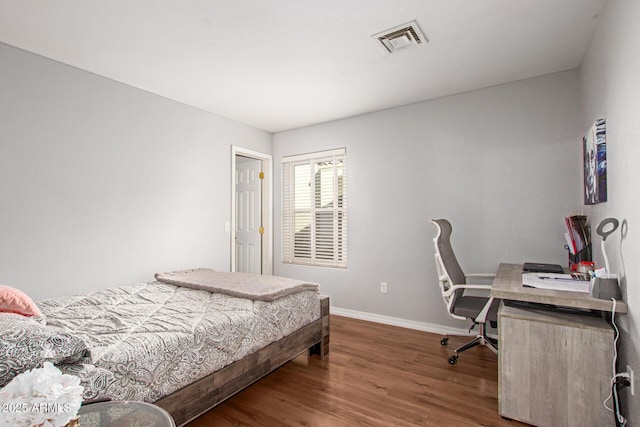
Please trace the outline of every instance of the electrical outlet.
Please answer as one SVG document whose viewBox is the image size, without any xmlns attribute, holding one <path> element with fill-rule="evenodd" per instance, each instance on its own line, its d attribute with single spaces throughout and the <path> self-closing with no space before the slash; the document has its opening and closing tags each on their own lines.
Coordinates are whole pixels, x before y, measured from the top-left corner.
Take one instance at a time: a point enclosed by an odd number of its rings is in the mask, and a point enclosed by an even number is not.
<svg viewBox="0 0 640 427">
<path fill-rule="evenodd" d="M 384 294 L 388 293 L 387 292 L 387 282 L 381 282 L 380 285 L 380 292 Z"/>
<path fill-rule="evenodd" d="M 635 395 L 634 380 L 634 373 L 630 366 L 628 365 L 626 367 L 628 375 L 629 373 L 630 389 L 631 395 Z"/>
</svg>

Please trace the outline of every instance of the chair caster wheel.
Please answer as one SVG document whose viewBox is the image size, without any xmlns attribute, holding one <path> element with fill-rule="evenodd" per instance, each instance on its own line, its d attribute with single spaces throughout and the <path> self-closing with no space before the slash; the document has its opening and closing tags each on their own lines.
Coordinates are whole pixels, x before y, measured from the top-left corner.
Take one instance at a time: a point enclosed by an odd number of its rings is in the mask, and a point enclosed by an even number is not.
<svg viewBox="0 0 640 427">
<path fill-rule="evenodd" d="M 442 338 L 440 342 L 442 346 L 447 346 L 448 344 L 448 342 L 449 338 Z"/>
<path fill-rule="evenodd" d="M 451 356 L 448 360 L 449 364 L 453 366 L 455 366 L 457 363 L 458 357 L 456 356 Z"/>
</svg>

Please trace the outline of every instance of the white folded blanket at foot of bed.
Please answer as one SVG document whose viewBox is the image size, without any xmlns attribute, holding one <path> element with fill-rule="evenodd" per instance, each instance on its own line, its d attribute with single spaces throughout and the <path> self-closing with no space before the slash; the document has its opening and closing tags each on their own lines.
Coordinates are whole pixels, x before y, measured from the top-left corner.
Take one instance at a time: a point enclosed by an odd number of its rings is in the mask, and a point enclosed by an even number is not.
<svg viewBox="0 0 640 427">
<path fill-rule="evenodd" d="M 237 297 L 263 301 L 273 301 L 279 298 L 302 291 L 312 290 L 318 292 L 318 284 L 285 277 L 232 272 L 221 272 L 204 268 L 158 273 L 154 276 L 159 282 L 217 293 L 222 293 Z"/>
</svg>

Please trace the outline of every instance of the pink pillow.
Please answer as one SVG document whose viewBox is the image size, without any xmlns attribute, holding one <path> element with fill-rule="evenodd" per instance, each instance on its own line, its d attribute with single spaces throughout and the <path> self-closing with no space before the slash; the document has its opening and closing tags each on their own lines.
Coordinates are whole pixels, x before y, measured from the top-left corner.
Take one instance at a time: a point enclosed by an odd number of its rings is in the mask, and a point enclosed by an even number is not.
<svg viewBox="0 0 640 427">
<path fill-rule="evenodd" d="M 39 309 L 30 297 L 20 290 L 6 285 L 0 285 L 0 312 L 11 313 L 16 313 L 25 316 L 42 316 L 42 315 Z"/>
</svg>

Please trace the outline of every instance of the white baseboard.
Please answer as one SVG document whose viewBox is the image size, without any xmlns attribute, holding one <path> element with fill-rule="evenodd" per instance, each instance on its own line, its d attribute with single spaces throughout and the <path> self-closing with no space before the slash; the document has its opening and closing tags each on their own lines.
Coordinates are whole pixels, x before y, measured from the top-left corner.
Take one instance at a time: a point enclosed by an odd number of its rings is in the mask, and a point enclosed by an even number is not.
<svg viewBox="0 0 640 427">
<path fill-rule="evenodd" d="M 414 321 L 405 319 L 364 312 L 347 309 L 331 306 L 330 311 L 331 314 L 352 318 L 411 329 L 439 334 L 460 335 L 474 335 L 469 333 L 467 329 L 461 329 L 439 325 L 423 322 Z"/>
</svg>

